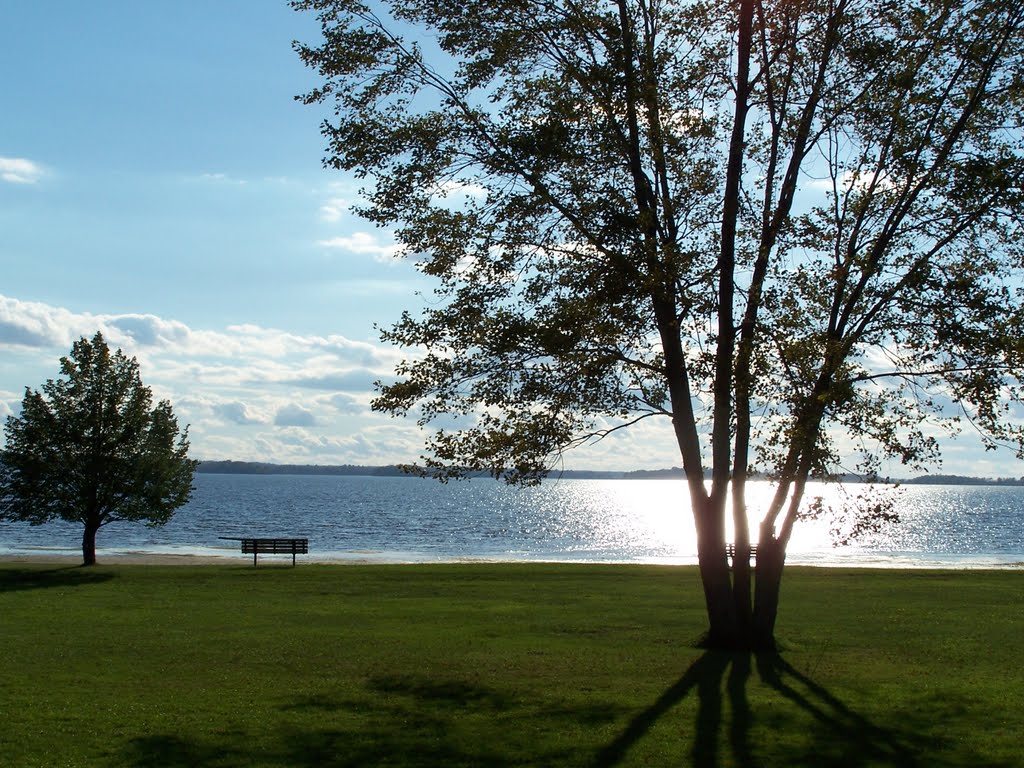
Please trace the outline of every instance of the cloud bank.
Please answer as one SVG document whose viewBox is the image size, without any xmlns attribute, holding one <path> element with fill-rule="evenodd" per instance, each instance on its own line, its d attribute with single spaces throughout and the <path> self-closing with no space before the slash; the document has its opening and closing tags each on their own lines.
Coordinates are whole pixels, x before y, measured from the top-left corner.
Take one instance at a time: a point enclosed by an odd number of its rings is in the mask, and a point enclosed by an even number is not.
<svg viewBox="0 0 1024 768">
<path fill-rule="evenodd" d="M 0 179 L 6 182 L 16 184 L 36 184 L 44 174 L 42 166 L 30 160 L 23 158 L 0 157 Z"/>
<path fill-rule="evenodd" d="M 244 323 L 217 329 L 195 328 L 179 321 L 150 314 L 96 314 L 0 295 L 0 418 L 19 413 L 25 386 L 35 388 L 59 373 L 58 361 L 78 338 L 102 332 L 110 344 L 139 359 L 142 378 L 157 398 L 170 400 L 181 425 L 188 425 L 194 458 L 291 463 L 380 465 L 418 461 L 425 436 L 413 418 L 393 418 L 370 410 L 375 380 L 390 380 L 401 354 L 390 348 L 338 335 L 306 335 Z M 649 469 L 678 465 L 679 461 L 668 420 L 649 420 L 566 457 L 566 468 Z M 1003 454 L 981 462 L 976 444 L 946 445 L 943 471 L 1003 476 L 1020 475 L 1019 465 Z"/>
<path fill-rule="evenodd" d="M 390 375 L 398 355 L 386 347 L 337 335 L 303 335 L 252 324 L 239 324 L 220 329 L 197 329 L 179 321 L 148 314 L 96 314 L 0 295 L 0 417 L 17 411 L 25 386 L 36 388 L 59 373 L 58 361 L 78 338 L 102 332 L 109 344 L 139 359 L 143 381 L 153 389 L 155 397 L 170 400 L 181 424 L 189 424 L 193 455 L 198 458 L 310 463 L 388 463 L 413 460 L 418 455 L 420 436 L 414 424 L 389 419 L 370 411 L 374 380 Z M 387 441 L 366 438 L 387 423 Z"/>
</svg>

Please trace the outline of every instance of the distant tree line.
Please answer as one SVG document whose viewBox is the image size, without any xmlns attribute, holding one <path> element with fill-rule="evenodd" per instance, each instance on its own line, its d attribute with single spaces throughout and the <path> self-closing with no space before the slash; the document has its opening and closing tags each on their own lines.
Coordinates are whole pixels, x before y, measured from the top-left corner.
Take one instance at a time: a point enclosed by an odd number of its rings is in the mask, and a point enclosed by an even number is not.
<svg viewBox="0 0 1024 768">
<path fill-rule="evenodd" d="M 200 461 L 196 472 L 203 474 L 274 474 L 352 476 L 364 476 L 413 477 L 401 465 L 334 465 L 282 464 L 224 460 L 220 461 Z M 633 480 L 656 479 L 685 479 L 682 468 L 674 467 L 661 469 L 624 471 L 606 470 L 564 470 L 556 476 L 566 479 L 622 479 Z M 1024 478 L 985 478 L 945 474 L 941 475 L 925 475 L 907 479 L 887 479 L 891 483 L 922 485 L 981 485 L 1024 486 Z M 841 477 L 841 482 L 864 482 L 865 478 L 851 474 Z M 466 473 L 471 477 L 489 477 L 488 472 Z"/>
<path fill-rule="evenodd" d="M 227 460 L 223 461 L 200 461 L 196 472 L 204 474 L 267 474 L 326 475 L 385 476 L 405 476 L 403 470 L 396 465 L 382 466 L 345 465 L 278 464 L 262 462 L 251 462 Z"/>
<path fill-rule="evenodd" d="M 956 475 L 926 475 L 902 481 L 906 484 L 925 485 L 973 485 L 996 486 L 1024 486 L 1024 477 L 1014 478 L 1010 477 L 1004 478 L 984 478 Z"/>
</svg>

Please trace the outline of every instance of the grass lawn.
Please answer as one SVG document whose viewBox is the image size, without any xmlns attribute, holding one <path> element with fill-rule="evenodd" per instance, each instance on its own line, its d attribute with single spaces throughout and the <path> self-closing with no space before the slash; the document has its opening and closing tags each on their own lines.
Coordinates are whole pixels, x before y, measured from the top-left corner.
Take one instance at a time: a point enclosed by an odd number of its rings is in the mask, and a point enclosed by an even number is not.
<svg viewBox="0 0 1024 768">
<path fill-rule="evenodd" d="M 59 567 L 0 563 L 0 764 L 15 766 L 898 766 L 1024 766 L 1024 571 L 952 572 L 789 569 L 784 581 L 777 656 L 709 653 L 693 647 L 705 625 L 697 570 L 683 567 L 506 564 L 398 565 L 274 565 L 264 565 Z"/>
</svg>

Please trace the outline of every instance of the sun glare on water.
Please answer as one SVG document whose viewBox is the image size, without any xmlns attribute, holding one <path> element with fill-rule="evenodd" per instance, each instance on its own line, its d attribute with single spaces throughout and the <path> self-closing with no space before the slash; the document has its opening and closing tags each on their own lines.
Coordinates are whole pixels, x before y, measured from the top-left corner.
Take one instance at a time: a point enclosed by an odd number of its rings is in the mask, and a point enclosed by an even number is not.
<svg viewBox="0 0 1024 768">
<path fill-rule="evenodd" d="M 656 551 L 667 561 L 694 561 L 697 550 L 696 534 L 686 481 L 657 479 L 628 481 L 611 480 L 578 482 L 558 495 L 560 533 L 584 540 L 591 546 L 617 550 L 625 554 Z M 810 556 L 833 549 L 828 519 L 801 520 L 796 527 L 789 548 L 790 555 Z M 755 481 L 747 486 L 750 537 L 756 543 L 761 520 L 770 503 L 774 488 L 769 482 Z M 807 495 L 807 502 L 820 495 L 836 507 L 845 503 L 837 489 L 815 485 Z M 730 511 L 726 522 L 726 541 L 734 540 L 733 523 Z"/>
</svg>

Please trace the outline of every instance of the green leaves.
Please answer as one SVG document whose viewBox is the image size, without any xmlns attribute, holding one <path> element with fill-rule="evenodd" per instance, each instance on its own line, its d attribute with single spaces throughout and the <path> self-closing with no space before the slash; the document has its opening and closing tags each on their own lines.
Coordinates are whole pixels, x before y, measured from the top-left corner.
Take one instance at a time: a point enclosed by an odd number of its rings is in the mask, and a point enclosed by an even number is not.
<svg viewBox="0 0 1024 768">
<path fill-rule="evenodd" d="M 1021 433 L 1006 420 L 1005 402 L 1017 398 L 1021 369 L 1019 334 L 1024 162 L 1024 10 L 1009 0 L 750 2 L 749 82 L 739 89 L 737 4 L 500 0 L 448 4 L 395 0 L 368 9 L 357 2 L 319 0 L 295 5 L 321 14 L 324 41 L 298 50 L 324 81 L 306 100 L 331 106 L 329 163 L 371 180 L 361 214 L 396 231 L 407 252 L 439 283 L 422 314 L 407 314 L 382 337 L 410 352 L 396 382 L 383 386 L 375 408 L 416 416 L 424 427 L 445 426 L 430 442 L 429 467 L 482 468 L 514 478 L 538 476 L 567 449 L 651 415 L 671 417 L 688 476 L 699 481 L 710 464 L 720 480 L 745 474 L 750 450 L 761 448 L 761 468 L 790 483 L 837 470 L 854 444 L 870 466 L 887 457 L 916 464 L 935 458 L 934 428 L 956 429 L 962 410 L 992 439 L 1018 439 Z M 735 189 L 736 229 L 721 226 L 726 188 Z M 740 141 L 731 167 L 727 149 L 738 120 Z M 474 191 L 456 201 L 442 193 L 458 187 Z"/>
</svg>

